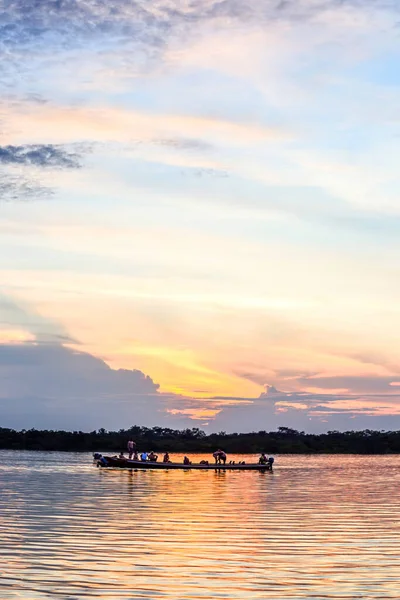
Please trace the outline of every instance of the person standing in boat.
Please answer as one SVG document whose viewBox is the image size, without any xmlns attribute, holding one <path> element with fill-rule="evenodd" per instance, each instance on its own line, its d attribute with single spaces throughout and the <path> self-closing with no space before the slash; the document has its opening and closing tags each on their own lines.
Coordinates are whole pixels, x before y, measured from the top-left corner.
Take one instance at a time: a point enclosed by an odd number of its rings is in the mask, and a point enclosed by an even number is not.
<svg viewBox="0 0 400 600">
<path fill-rule="evenodd" d="M 129 456 L 129 459 L 131 459 L 134 452 L 136 448 L 136 444 L 133 440 L 129 440 L 127 444 L 127 448 Z"/>
<path fill-rule="evenodd" d="M 225 464 L 226 462 L 227 456 L 225 452 L 223 450 L 219 449 L 213 453 L 213 456 L 215 460 L 215 464 L 221 464 L 221 463 Z"/>
</svg>

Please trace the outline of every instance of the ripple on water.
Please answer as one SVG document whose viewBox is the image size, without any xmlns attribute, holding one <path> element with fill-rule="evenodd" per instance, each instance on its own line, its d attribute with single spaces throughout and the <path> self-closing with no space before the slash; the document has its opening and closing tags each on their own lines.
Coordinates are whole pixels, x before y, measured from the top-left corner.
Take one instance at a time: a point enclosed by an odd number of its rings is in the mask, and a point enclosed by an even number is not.
<svg viewBox="0 0 400 600">
<path fill-rule="evenodd" d="M 400 457 L 319 456 L 315 457 L 282 456 L 278 458 L 275 473 L 230 472 L 140 472 L 99 470 L 91 466 L 91 455 L 55 453 L 0 452 L 0 546 L 1 559 L 0 599 L 36 599 L 60 598 L 71 600 L 86 598 L 123 599 L 259 599 L 310 599 L 400 598 L 400 516 L 399 503 Z"/>
</svg>

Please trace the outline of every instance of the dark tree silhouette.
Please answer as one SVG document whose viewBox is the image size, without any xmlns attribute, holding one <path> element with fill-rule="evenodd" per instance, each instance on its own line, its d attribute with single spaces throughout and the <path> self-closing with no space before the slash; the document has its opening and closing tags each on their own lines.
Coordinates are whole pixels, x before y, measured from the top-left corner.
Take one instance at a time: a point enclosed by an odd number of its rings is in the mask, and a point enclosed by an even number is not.
<svg viewBox="0 0 400 600">
<path fill-rule="evenodd" d="M 180 452 L 213 452 L 218 446 L 230 453 L 257 453 L 263 451 L 270 453 L 294 453 L 299 454 L 322 453 L 375 454 L 400 453 L 400 431 L 332 431 L 322 434 L 309 434 L 285 427 L 279 427 L 277 431 L 268 432 L 263 430 L 249 433 L 232 433 L 220 432 L 207 435 L 204 431 L 197 428 L 178 430 L 160 427 L 147 428 L 135 425 L 126 430 L 108 431 L 103 427 L 93 432 L 25 429 L 19 431 L 0 427 L 0 449 L 78 451 L 125 451 L 128 439 L 134 439 L 139 450 L 146 450 Z"/>
</svg>

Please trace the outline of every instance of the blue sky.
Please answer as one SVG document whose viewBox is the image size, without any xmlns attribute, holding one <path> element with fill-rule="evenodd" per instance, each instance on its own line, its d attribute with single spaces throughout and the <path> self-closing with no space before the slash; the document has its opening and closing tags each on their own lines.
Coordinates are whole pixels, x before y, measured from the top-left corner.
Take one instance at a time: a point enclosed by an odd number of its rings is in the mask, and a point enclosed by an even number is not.
<svg viewBox="0 0 400 600">
<path fill-rule="evenodd" d="M 5 382 L 0 397 L 0 415 L 5 426 L 121 427 L 131 423 L 189 425 L 215 429 L 265 428 L 286 425 L 315 429 L 400 426 L 400 407 L 396 390 L 400 377 L 398 331 L 400 325 L 399 232 L 400 218 L 398 160 L 400 142 L 399 5 L 389 1 L 196 1 L 31 3 L 19 0 L 6 5 L 0 19 L 1 87 L 0 271 L 4 301 L 0 305 L 0 372 Z M 107 379 L 107 392 L 94 416 L 91 408 L 101 390 L 89 362 Z M 49 379 L 48 360 L 57 360 L 60 389 Z M 128 371 L 150 378 L 154 389 L 140 387 L 136 375 L 126 379 Z M 39 367 L 34 378 L 26 357 Z"/>
</svg>

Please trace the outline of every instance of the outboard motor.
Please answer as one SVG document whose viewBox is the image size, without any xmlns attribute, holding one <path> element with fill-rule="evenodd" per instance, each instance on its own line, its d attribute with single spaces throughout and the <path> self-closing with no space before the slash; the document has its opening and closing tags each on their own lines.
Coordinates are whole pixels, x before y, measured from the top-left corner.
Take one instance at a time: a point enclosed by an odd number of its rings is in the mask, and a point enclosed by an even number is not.
<svg viewBox="0 0 400 600">
<path fill-rule="evenodd" d="M 97 462 L 97 467 L 107 467 L 108 465 L 108 463 L 105 457 L 101 455 L 100 454 L 100 458 Z"/>
</svg>

